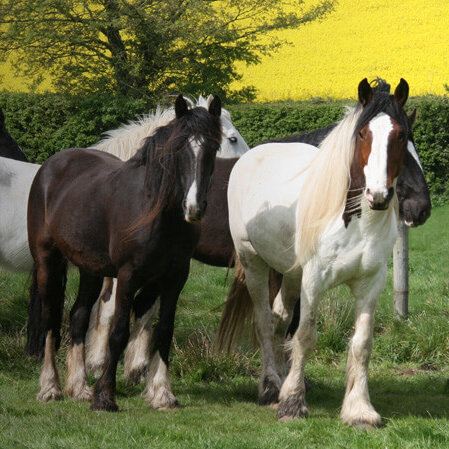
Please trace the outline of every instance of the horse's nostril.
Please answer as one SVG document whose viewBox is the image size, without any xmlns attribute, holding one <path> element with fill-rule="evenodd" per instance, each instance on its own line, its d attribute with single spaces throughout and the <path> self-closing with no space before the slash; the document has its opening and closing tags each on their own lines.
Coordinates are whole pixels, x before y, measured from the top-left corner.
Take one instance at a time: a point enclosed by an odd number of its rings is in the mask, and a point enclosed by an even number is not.
<svg viewBox="0 0 449 449">
<path fill-rule="evenodd" d="M 185 199 L 182 201 L 182 205 L 183 209 L 186 209 L 187 205 L 187 201 Z"/>
</svg>

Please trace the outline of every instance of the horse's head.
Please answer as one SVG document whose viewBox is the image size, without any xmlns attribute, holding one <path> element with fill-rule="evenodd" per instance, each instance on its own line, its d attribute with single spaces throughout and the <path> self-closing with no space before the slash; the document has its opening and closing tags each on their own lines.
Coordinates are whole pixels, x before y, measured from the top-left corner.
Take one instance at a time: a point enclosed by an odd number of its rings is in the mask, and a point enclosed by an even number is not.
<svg viewBox="0 0 449 449">
<path fill-rule="evenodd" d="M 217 96 L 210 101 L 208 108 L 198 107 L 189 110 L 186 100 L 181 95 L 176 98 L 175 107 L 176 119 L 184 122 L 187 138 L 184 142 L 184 148 L 179 154 L 179 168 L 181 187 L 183 194 L 182 206 L 185 220 L 189 222 L 195 222 L 201 220 L 205 212 L 207 204 L 207 196 L 214 168 L 216 154 L 220 147 L 222 137 L 221 126 L 221 99 Z"/>
<path fill-rule="evenodd" d="M 230 158 L 239 157 L 248 151 L 249 147 L 239 132 L 235 127 L 232 122 L 230 114 L 226 109 L 222 108 L 221 120 L 222 126 L 222 141 L 220 149 L 218 153 L 218 157 L 225 158 Z M 200 95 L 198 99 L 197 105 L 208 109 L 214 97 L 210 94 L 207 99 Z"/>
<path fill-rule="evenodd" d="M 406 81 L 402 78 L 393 95 L 379 89 L 375 93 L 366 78 L 360 82 L 358 89 L 360 102 L 363 110 L 358 120 L 355 131 L 355 143 L 354 162 L 358 165 L 359 171 L 358 175 L 364 187 L 364 195 L 371 209 L 376 210 L 383 210 L 388 208 L 389 202 L 393 198 L 396 180 L 401 172 L 407 148 L 409 129 L 409 123 L 403 107 L 408 97 L 409 87 Z"/>
<path fill-rule="evenodd" d="M 403 170 L 398 178 L 396 190 L 399 202 L 399 212 L 406 225 L 410 227 L 415 227 L 424 223 L 430 215 L 431 209 L 431 201 L 429 192 L 424 175 L 422 167 L 414 142 L 412 131 L 412 126 L 416 118 L 416 110 L 408 117 L 409 125 L 409 133 L 408 137 L 407 150 L 404 157 Z"/>
</svg>

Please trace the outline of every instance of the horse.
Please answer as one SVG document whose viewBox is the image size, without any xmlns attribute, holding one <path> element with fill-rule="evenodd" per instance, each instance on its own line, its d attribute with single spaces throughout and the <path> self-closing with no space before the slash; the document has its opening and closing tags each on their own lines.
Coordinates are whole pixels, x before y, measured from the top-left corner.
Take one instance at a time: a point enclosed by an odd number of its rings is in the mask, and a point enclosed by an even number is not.
<svg viewBox="0 0 449 449">
<path fill-rule="evenodd" d="M 233 250 L 229 227 L 221 222 L 224 216 L 227 223 L 227 211 L 224 215 L 222 204 L 226 204 L 226 190 L 230 172 L 237 158 L 250 149 L 239 132 L 232 123 L 229 111 L 222 108 L 221 120 L 223 137 L 221 146 L 215 162 L 214 175 L 208 199 L 208 205 L 203 220 L 194 226 L 200 238 L 192 257 L 197 260 L 217 266 L 229 266 Z M 92 309 L 89 327 L 86 340 L 86 370 L 98 376 L 102 371 L 108 354 L 107 345 L 114 311 L 116 280 L 106 278 L 103 289 Z M 124 160 L 130 159 L 135 152 L 143 138 L 153 133 L 156 126 L 161 126 L 174 117 L 173 109 L 162 110 L 159 106 L 154 113 L 105 133 L 105 138 L 91 147 L 114 154 Z M 134 308 L 134 313 L 137 322 L 132 333 L 129 344 L 125 352 L 126 366 L 125 377 L 130 380 L 143 379 L 148 365 L 148 350 L 150 326 L 157 310 L 157 303 L 150 313 L 146 314 L 145 303 L 142 309 L 136 301 Z M 200 95 L 196 103 L 186 99 L 192 106 L 196 105 L 207 109 L 212 101 L 211 94 L 206 98 Z"/>
<path fill-rule="evenodd" d="M 0 107 L 0 157 L 2 157 L 24 162 L 27 162 L 28 160 L 25 154 L 14 139 L 11 136 L 6 128 L 5 123 L 5 117 L 2 109 Z"/>
<path fill-rule="evenodd" d="M 202 219 L 207 205 L 206 198 L 214 167 L 215 157 L 221 143 L 221 100 L 214 96 L 207 110 L 201 107 L 190 108 L 181 94 L 175 101 L 175 118 L 146 139 L 137 154 L 125 162 L 112 155 L 93 149 L 70 149 L 55 154 L 44 163 L 36 175 L 30 190 L 28 206 L 28 229 L 30 250 L 36 265 L 32 288 L 36 289 L 41 301 L 40 324 L 31 328 L 29 345 L 37 351 L 45 346 L 38 398 L 43 401 L 60 398 L 62 394 L 55 362 L 55 354 L 59 344 L 67 261 L 80 268 L 80 284 L 77 298 L 71 311 L 70 333 L 72 339 L 67 359 L 66 394 L 81 399 L 92 399 L 84 367 L 84 342 L 91 308 L 102 288 L 104 277 L 117 277 L 116 304 L 113 327 L 109 340 L 109 360 L 94 388 L 91 410 L 117 411 L 118 407 L 115 401 L 115 382 L 117 363 L 129 337 L 130 309 L 136 293 L 141 301 L 153 302 L 160 296 L 160 317 L 155 333 L 145 395 L 154 408 L 175 408 L 179 403 L 171 391 L 168 375 L 169 350 L 173 334 L 175 311 L 179 294 L 188 276 L 190 261 L 197 239 L 192 223 Z M 79 383 L 84 384 L 83 392 L 79 390 Z"/>
<path fill-rule="evenodd" d="M 231 174 L 228 191 L 229 223 L 238 258 L 244 267 L 247 286 L 254 308 L 254 318 L 263 360 L 263 366 L 259 386 L 259 404 L 278 403 L 277 419 L 284 420 L 308 416 L 305 398 L 304 370 L 307 356 L 311 353 L 317 341 L 316 318 L 318 301 L 325 291 L 343 283 L 349 286 L 355 298 L 355 330 L 349 346 L 347 368 L 347 386 L 340 416 L 345 424 L 370 428 L 381 425 L 381 419 L 369 400 L 367 372 L 373 340 L 373 324 L 375 307 L 386 282 L 387 263 L 397 236 L 399 213 L 395 188 L 408 149 L 409 121 L 403 109 L 409 93 L 408 83 L 402 78 L 393 95 L 381 90 L 373 90 L 365 77 L 358 85 L 358 104 L 325 138 L 318 150 L 306 144 L 266 143 L 240 157 Z M 291 319 L 292 309 L 300 293 L 301 297 L 299 326 L 291 340 L 291 366 L 285 379 L 282 360 L 285 331 Z M 283 303 L 284 315 L 273 314 L 269 301 L 268 280 L 270 267 L 283 275 L 282 285 L 276 301 Z"/>
<path fill-rule="evenodd" d="M 168 124 L 175 116 L 174 108 L 164 108 L 157 106 L 156 110 L 148 114 L 143 115 L 136 120 L 130 121 L 126 124 L 122 124 L 119 128 L 103 133 L 103 139 L 89 147 L 91 148 L 101 150 L 115 155 L 121 159 L 126 161 L 133 156 L 145 138 L 154 133 L 155 129 L 161 126 Z M 229 111 L 223 108 L 222 109 L 221 121 L 222 125 L 222 143 L 218 155 L 219 158 L 234 158 L 240 156 L 250 149 L 238 130 L 233 125 Z M 191 107 L 199 106 L 207 109 L 213 100 L 212 94 L 206 98 L 200 95 L 196 101 L 185 97 L 185 99 Z"/>
<path fill-rule="evenodd" d="M 2 213 L 0 221 L 0 266 L 5 269 L 16 271 L 30 271 L 32 267 L 32 261 L 29 253 L 26 223 L 26 213 L 29 188 L 39 166 L 30 163 L 22 150 L 6 129 L 4 113 L 0 107 L 0 209 Z"/>
<path fill-rule="evenodd" d="M 196 260 L 215 266 L 229 267 L 233 265 L 234 247 L 229 227 L 228 214 L 227 189 L 230 174 L 238 159 L 231 159 L 221 162 L 217 157 L 215 174 L 208 197 L 208 208 L 204 218 L 199 226 L 201 230 L 200 239 L 193 256 Z M 430 215 L 431 207 L 430 195 L 413 138 L 412 126 L 416 118 L 416 110 L 409 115 L 408 141 L 402 170 L 398 178 L 396 187 L 400 216 L 407 226 L 415 227 L 423 224 Z M 132 331 L 129 343 L 125 352 L 125 378 L 132 383 L 137 383 L 144 379 L 148 361 L 151 327 L 157 308 L 157 303 L 151 311 L 144 307 L 135 307 L 134 312 L 136 323 Z M 217 351 L 229 353 L 247 325 L 236 317 L 240 315 L 244 316 L 247 310 L 249 298 L 242 265 L 237 258 L 232 284 L 228 293 L 227 304 L 233 304 L 228 316 L 225 308 L 224 315 L 229 323 L 221 322 L 217 337 Z M 104 295 L 110 302 L 99 302 L 98 307 L 92 315 L 89 336 L 89 350 L 87 357 L 89 370 L 94 373 L 100 371 L 106 352 L 106 339 L 115 303 L 110 299 L 111 294 Z M 286 143 L 301 142 L 319 146 L 323 140 L 339 123 L 335 123 L 326 127 L 310 132 L 295 134 L 259 143 Z M 282 304 L 274 301 L 281 287 L 282 275 L 270 269 L 270 302 L 278 315 L 284 314 Z M 292 319 L 286 334 L 293 335 L 298 325 L 300 313 L 298 296 Z M 390 85 L 378 78 L 373 90 L 390 93 Z M 93 333 L 91 329 L 101 329 L 101 333 Z M 233 332 L 226 328 L 233 322 Z M 240 305 L 241 309 L 236 307 L 236 303 Z"/>
</svg>

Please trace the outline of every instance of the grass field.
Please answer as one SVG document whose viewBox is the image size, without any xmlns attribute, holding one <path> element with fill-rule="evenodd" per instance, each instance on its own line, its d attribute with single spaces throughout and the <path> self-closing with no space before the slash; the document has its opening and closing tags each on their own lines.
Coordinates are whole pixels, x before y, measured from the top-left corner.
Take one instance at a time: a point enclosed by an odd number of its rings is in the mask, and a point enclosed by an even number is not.
<svg viewBox="0 0 449 449">
<path fill-rule="evenodd" d="M 383 418 L 384 427 L 371 431 L 349 428 L 340 423 L 338 416 L 344 392 L 345 349 L 352 326 L 351 302 L 345 289 L 330 293 L 321 306 L 319 344 L 305 371 L 313 386 L 307 398 L 311 415 L 308 419 L 279 424 L 273 410 L 256 405 L 258 374 L 260 366 L 259 352 L 241 348 L 236 356 L 218 357 L 213 354 L 210 346 L 220 315 L 219 305 L 224 301 L 227 292 L 226 270 L 193 263 L 191 275 L 179 302 L 171 370 L 174 391 L 183 407 L 174 411 L 155 411 L 139 396 L 144 387 L 126 385 L 119 370 L 117 398 L 121 411 L 115 414 L 90 412 L 88 404 L 68 400 L 45 404 L 37 402 L 39 366 L 23 354 L 25 336 L 27 275 L 0 274 L 0 448 L 196 448 L 316 448 L 449 448 L 449 273 L 449 206 L 434 210 L 424 227 L 410 231 L 410 316 L 408 320 L 393 320 L 391 275 L 377 311 L 375 331 L 376 336 L 370 372 L 370 390 L 373 403 Z M 72 301 L 76 291 L 76 275 L 71 274 L 68 288 L 68 302 Z M 64 344 L 59 354 L 59 368 L 62 375 L 67 327 L 66 315 Z"/>
</svg>

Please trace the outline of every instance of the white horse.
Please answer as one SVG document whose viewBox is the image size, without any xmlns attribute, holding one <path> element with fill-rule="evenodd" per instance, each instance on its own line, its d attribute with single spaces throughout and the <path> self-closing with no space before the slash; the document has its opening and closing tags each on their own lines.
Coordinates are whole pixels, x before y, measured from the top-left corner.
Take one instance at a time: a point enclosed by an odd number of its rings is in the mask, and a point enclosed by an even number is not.
<svg viewBox="0 0 449 449">
<path fill-rule="evenodd" d="M 157 106 L 155 112 L 142 116 L 138 120 L 129 122 L 114 130 L 109 131 L 104 134 L 105 138 L 90 147 L 113 154 L 123 160 L 127 160 L 132 157 L 143 142 L 146 137 L 153 134 L 157 127 L 164 126 L 170 122 L 175 116 L 174 107 L 166 109 Z M 216 156 L 222 158 L 232 158 L 240 156 L 249 150 L 249 148 L 242 136 L 232 123 L 229 111 L 222 109 L 222 145 Z M 197 106 L 208 108 L 214 96 L 209 95 L 207 99 L 200 95 L 197 102 L 186 98 L 192 107 Z"/>
<path fill-rule="evenodd" d="M 2 211 L 0 215 L 0 266 L 9 270 L 16 271 L 24 271 L 29 272 L 33 266 L 33 260 L 30 253 L 28 245 L 27 222 L 27 206 L 30 187 L 36 173 L 40 167 L 40 165 L 24 162 L 3 157 L 0 157 L 0 210 Z"/>
<path fill-rule="evenodd" d="M 308 412 L 305 400 L 304 370 L 306 358 L 315 346 L 317 338 L 316 323 L 318 301 L 325 291 L 343 283 L 350 287 L 355 297 L 355 331 L 350 343 L 347 367 L 347 387 L 340 416 L 346 424 L 370 427 L 381 425 L 381 417 L 371 405 L 367 385 L 369 359 L 373 342 L 373 323 L 375 306 L 385 285 L 387 265 L 397 235 L 398 215 L 396 196 L 394 190 L 397 176 L 400 172 L 407 144 L 408 120 L 402 108 L 408 96 L 408 85 L 402 78 L 393 96 L 383 92 L 374 93 L 365 78 L 359 85 L 359 103 L 324 140 L 317 154 L 315 147 L 302 144 L 265 144 L 241 157 L 231 173 L 228 191 L 230 226 L 237 254 L 244 266 L 247 285 L 254 307 L 254 317 L 263 359 L 263 367 L 259 388 L 259 402 L 264 405 L 279 401 L 277 416 L 282 420 L 306 416 Z M 283 359 L 285 332 L 291 319 L 293 307 L 300 291 L 301 299 L 300 325 L 291 342 L 291 367 L 285 380 Z M 284 275 L 281 290 L 276 298 L 272 313 L 269 301 L 268 280 L 269 267 Z M 222 317 L 222 324 L 226 324 L 226 317 Z"/>
</svg>

